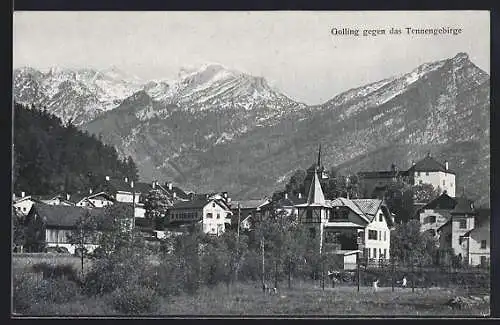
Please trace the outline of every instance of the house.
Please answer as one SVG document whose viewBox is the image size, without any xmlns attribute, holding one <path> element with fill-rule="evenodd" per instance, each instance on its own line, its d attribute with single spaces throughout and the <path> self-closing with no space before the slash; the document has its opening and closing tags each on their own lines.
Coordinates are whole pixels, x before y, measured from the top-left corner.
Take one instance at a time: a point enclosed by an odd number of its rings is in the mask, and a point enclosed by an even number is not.
<svg viewBox="0 0 500 325">
<path fill-rule="evenodd" d="M 73 206 L 74 204 L 69 198 L 69 194 L 54 194 L 55 195 L 34 196 L 41 202 L 50 205 L 60 205 Z"/>
<path fill-rule="evenodd" d="M 219 200 L 213 199 L 200 199 L 192 201 L 180 202 L 173 205 L 168 212 L 165 225 L 168 230 L 173 230 L 193 226 L 198 226 L 200 230 L 207 234 L 214 235 L 221 235 L 226 229 L 226 225 L 230 225 L 232 212 L 223 204 Z"/>
<path fill-rule="evenodd" d="M 465 235 L 475 228 L 475 221 L 477 213 L 472 202 L 468 199 L 464 197 L 461 197 L 457 199 L 457 203 L 453 210 L 450 213 L 450 219 L 438 229 L 439 237 L 439 246 L 443 251 L 450 250 L 454 253 L 453 254 L 463 261 L 469 261 L 467 242 Z M 440 258 L 446 260 L 452 257 L 451 256 L 444 255 Z"/>
<path fill-rule="evenodd" d="M 444 163 L 439 162 L 428 153 L 426 157 L 415 164 L 407 171 L 408 176 L 411 184 L 431 184 L 436 189 L 440 189 L 441 193 L 445 192 L 453 198 L 455 195 L 456 184 L 455 177 L 455 172 L 449 168 L 449 164 L 446 160 Z"/>
<path fill-rule="evenodd" d="M 13 199 L 12 204 L 15 210 L 19 213 L 23 215 L 27 215 L 29 212 L 32 206 L 35 202 L 41 202 L 31 196 L 27 196 L 26 197 L 25 192 L 22 192 L 20 197 L 13 195 Z"/>
<path fill-rule="evenodd" d="M 491 213 L 490 209 L 477 209 L 474 229 L 467 232 L 462 236 L 466 239 L 468 261 L 469 265 L 487 267 L 490 263 L 490 221 Z"/>
<path fill-rule="evenodd" d="M 341 255 L 346 258 L 346 263 L 352 266 L 352 255 L 360 253 L 361 257 L 373 259 L 389 259 L 390 241 L 390 231 L 394 224 L 391 214 L 381 199 L 362 199 L 352 200 L 345 198 L 338 198 L 334 200 L 326 200 L 317 173 L 314 174 L 306 203 L 296 205 L 298 212 L 299 222 L 308 229 L 312 239 L 318 241 L 320 254 Z"/>
<path fill-rule="evenodd" d="M 450 220 L 451 216 L 451 212 L 457 204 L 457 199 L 450 196 L 446 193 L 442 193 L 442 194 L 425 205 L 416 211 L 416 217 L 420 220 L 421 228 L 421 232 L 427 232 L 433 236 L 438 236 L 438 229 Z M 472 204 L 472 201 L 468 202 Z"/>
<path fill-rule="evenodd" d="M 389 171 L 372 171 L 358 172 L 357 174 L 360 186 L 360 190 L 363 196 L 363 197 L 367 197 L 383 199 L 387 190 L 388 190 L 390 184 L 395 182 L 407 180 L 407 173 L 404 171 L 400 171 L 393 162 Z"/>
<path fill-rule="evenodd" d="M 257 220 L 260 220 L 261 215 L 261 208 L 271 202 L 269 199 L 262 199 L 258 200 L 248 200 L 232 201 L 231 204 L 232 217 L 231 218 L 231 227 L 236 230 L 238 226 L 238 219 L 240 224 L 240 229 L 248 230 L 253 229 Z"/>
<path fill-rule="evenodd" d="M 365 197 L 374 197 L 383 198 L 385 192 L 390 184 L 394 182 L 403 182 L 411 185 L 420 184 L 430 184 L 436 189 L 440 189 L 441 193 L 445 192 L 453 198 L 455 195 L 456 184 L 455 179 L 455 172 L 449 168 L 449 163 L 445 160 L 442 164 L 429 154 L 417 163 L 412 162 L 412 166 L 407 170 L 400 171 L 395 164 L 391 164 L 391 170 L 387 171 L 364 171 L 358 173 L 358 177 L 361 191 Z"/>
<path fill-rule="evenodd" d="M 75 246 L 68 242 L 68 237 L 75 228 L 77 221 L 86 213 L 90 213 L 100 221 L 98 230 L 101 231 L 105 230 L 107 226 L 105 216 L 105 212 L 103 208 L 97 208 L 89 209 L 73 206 L 55 205 L 51 205 L 39 203 L 34 203 L 25 220 L 25 227 L 32 223 L 38 223 L 43 222 L 45 230 L 41 237 L 47 247 L 66 247 L 70 253 L 75 254 Z M 96 242 L 92 242 L 87 244 L 87 248 L 90 252 L 97 247 Z M 37 229 L 44 229 L 40 227 Z"/>
<path fill-rule="evenodd" d="M 93 206 L 94 207 L 99 208 L 108 206 L 114 204 L 114 199 L 112 196 L 105 192 L 97 192 L 99 193 L 92 194 L 86 197 L 86 201 L 87 199 Z"/>
<path fill-rule="evenodd" d="M 297 205 L 306 203 L 306 198 L 302 196 L 302 193 L 300 193 L 296 196 L 285 192 L 283 197 L 279 199 L 274 201 L 268 200 L 268 202 L 260 206 L 261 214 L 261 218 L 269 218 L 273 213 L 282 214 L 288 217 L 292 217 L 298 220 L 298 210 Z"/>
</svg>

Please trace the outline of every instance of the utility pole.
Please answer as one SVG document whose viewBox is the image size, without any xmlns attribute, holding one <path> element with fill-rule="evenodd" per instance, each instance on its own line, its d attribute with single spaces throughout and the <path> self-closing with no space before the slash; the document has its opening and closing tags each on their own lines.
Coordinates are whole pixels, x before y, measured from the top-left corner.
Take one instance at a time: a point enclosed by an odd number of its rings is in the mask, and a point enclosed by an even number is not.
<svg viewBox="0 0 500 325">
<path fill-rule="evenodd" d="M 240 202 L 238 202 L 238 215 L 237 234 L 237 239 L 236 256 L 236 260 L 239 260 L 240 238 L 240 221 L 241 211 Z M 234 271 L 235 273 L 234 278 L 236 283 L 238 276 L 238 272 L 237 267 L 236 265 Z"/>
<path fill-rule="evenodd" d="M 392 264 L 391 262 L 392 266 L 392 292 L 394 292 L 394 284 L 395 280 L 394 282 L 395 270 L 395 261 L 393 256 L 391 256 Z"/>
<path fill-rule="evenodd" d="M 131 222 L 132 228 L 134 228 L 135 222 L 135 194 L 134 185 L 134 181 L 132 180 L 130 184 L 132 190 L 133 198 L 133 205 L 132 220 L 132 224 Z"/>
<path fill-rule="evenodd" d="M 264 243 L 264 239 L 262 236 L 261 241 L 261 245 L 262 263 L 262 285 L 264 289 L 265 281 L 265 266 Z"/>
<path fill-rule="evenodd" d="M 356 254 L 357 277 L 357 290 L 359 293 L 360 289 L 360 255 L 358 251 Z"/>
</svg>

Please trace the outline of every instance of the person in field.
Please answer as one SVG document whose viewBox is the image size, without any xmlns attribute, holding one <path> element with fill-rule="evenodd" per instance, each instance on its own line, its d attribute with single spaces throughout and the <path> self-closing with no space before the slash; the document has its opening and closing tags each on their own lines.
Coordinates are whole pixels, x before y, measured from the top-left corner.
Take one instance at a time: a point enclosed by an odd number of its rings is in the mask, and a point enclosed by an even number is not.
<svg viewBox="0 0 500 325">
<path fill-rule="evenodd" d="M 377 292 L 378 291 L 378 287 L 379 279 L 375 279 L 377 280 L 373 282 L 373 286 L 374 292 Z"/>
<path fill-rule="evenodd" d="M 407 280 L 405 275 L 402 280 L 402 288 L 406 288 L 407 284 Z"/>
</svg>

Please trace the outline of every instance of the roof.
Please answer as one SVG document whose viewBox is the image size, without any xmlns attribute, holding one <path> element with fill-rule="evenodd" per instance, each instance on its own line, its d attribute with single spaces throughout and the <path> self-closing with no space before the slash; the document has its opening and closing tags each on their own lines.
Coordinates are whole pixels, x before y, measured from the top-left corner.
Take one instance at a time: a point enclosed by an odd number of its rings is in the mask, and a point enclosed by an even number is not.
<svg viewBox="0 0 500 325">
<path fill-rule="evenodd" d="M 115 201 L 113 197 L 109 194 L 105 192 L 97 192 L 99 193 L 92 194 L 88 196 L 87 195 L 87 199 L 91 199 L 96 198 L 100 196 L 104 197 L 106 199 L 111 201 Z M 70 198 L 71 200 L 71 197 Z"/>
<path fill-rule="evenodd" d="M 458 201 L 454 198 L 445 193 L 444 193 L 432 200 L 423 207 L 423 209 L 445 209 L 449 210 L 453 209 L 456 205 Z"/>
<path fill-rule="evenodd" d="M 358 176 L 364 178 L 392 178 L 397 177 L 400 172 L 398 171 L 368 171 L 364 172 L 358 172 Z"/>
<path fill-rule="evenodd" d="M 364 213 L 357 204 L 356 204 L 351 200 L 344 198 L 339 197 L 331 201 L 328 201 L 330 207 L 339 207 L 343 206 L 347 207 L 366 221 L 369 222 L 371 221 Z"/>
<path fill-rule="evenodd" d="M 382 200 L 378 199 L 352 199 L 352 200 L 360 209 L 364 213 L 373 217 L 375 216 L 378 211 L 379 208 L 382 203 Z"/>
<path fill-rule="evenodd" d="M 325 228 L 364 228 L 364 227 L 358 224 L 348 221 L 336 221 L 332 222 L 328 222 L 325 226 Z"/>
<path fill-rule="evenodd" d="M 275 203 L 276 206 L 279 207 L 290 207 L 299 205 L 304 204 L 306 203 L 306 199 L 303 197 L 300 198 L 293 195 L 287 194 L 287 196 L 286 198 L 282 198 L 276 202 Z"/>
<path fill-rule="evenodd" d="M 459 197 L 457 198 L 456 199 L 457 203 L 454 208 L 451 212 L 451 214 L 475 214 L 476 212 L 474 209 L 473 205 L 473 201 L 468 199 L 464 197 Z"/>
<path fill-rule="evenodd" d="M 40 217 L 45 218 L 47 226 L 60 227 L 71 227 L 75 225 L 79 218 L 88 212 L 99 219 L 104 220 L 105 214 L 105 208 L 97 208 L 89 209 L 78 207 L 73 206 L 55 205 L 49 205 L 45 204 L 35 203 L 30 211 L 36 211 Z"/>
<path fill-rule="evenodd" d="M 438 171 L 455 174 L 455 172 L 450 169 L 446 170 L 446 166 L 435 159 L 429 155 L 427 155 L 427 156 L 408 169 L 408 172 L 438 172 Z"/>
<path fill-rule="evenodd" d="M 200 209 L 207 205 L 209 202 L 214 201 L 215 203 L 215 200 L 203 199 L 197 199 L 199 200 L 194 200 L 182 202 L 178 202 L 174 204 L 171 208 L 172 209 L 186 209 L 190 208 L 195 209 Z"/>
<path fill-rule="evenodd" d="M 324 194 L 316 172 L 315 171 L 309 190 L 307 201 L 308 204 L 315 204 L 322 205 L 326 204 Z"/>
<path fill-rule="evenodd" d="M 451 219 L 450 219 L 442 225 L 436 230 L 439 231 L 446 226 L 451 225 Z"/>
<path fill-rule="evenodd" d="M 258 200 L 250 200 L 232 201 L 231 204 L 231 208 L 234 209 L 238 209 L 238 207 L 242 209 L 255 209 L 267 203 L 269 201 L 265 199 L 260 199 Z"/>
</svg>

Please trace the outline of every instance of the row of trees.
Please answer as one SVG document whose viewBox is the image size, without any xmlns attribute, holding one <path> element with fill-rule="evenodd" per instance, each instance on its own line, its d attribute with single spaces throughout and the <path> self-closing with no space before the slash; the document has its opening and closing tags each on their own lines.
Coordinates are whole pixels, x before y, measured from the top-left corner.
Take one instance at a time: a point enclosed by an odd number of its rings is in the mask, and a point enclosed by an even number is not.
<svg viewBox="0 0 500 325">
<path fill-rule="evenodd" d="M 138 177 L 138 170 L 132 158 L 120 158 L 114 146 L 103 144 L 100 138 L 81 131 L 69 122 L 65 126 L 58 117 L 37 109 L 29 109 L 20 104 L 14 103 L 14 146 L 13 150 L 14 160 L 13 172 L 14 176 L 14 190 L 40 194 L 50 194 L 60 191 L 75 193 L 79 191 L 87 192 L 89 188 L 93 188 L 107 176 L 121 178 L 125 177 L 137 181 Z"/>
</svg>

